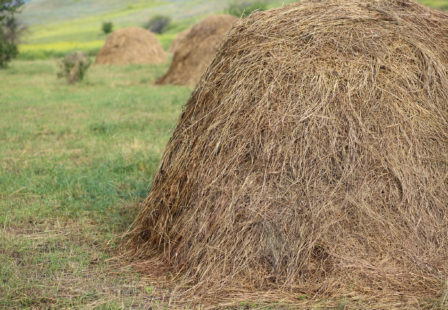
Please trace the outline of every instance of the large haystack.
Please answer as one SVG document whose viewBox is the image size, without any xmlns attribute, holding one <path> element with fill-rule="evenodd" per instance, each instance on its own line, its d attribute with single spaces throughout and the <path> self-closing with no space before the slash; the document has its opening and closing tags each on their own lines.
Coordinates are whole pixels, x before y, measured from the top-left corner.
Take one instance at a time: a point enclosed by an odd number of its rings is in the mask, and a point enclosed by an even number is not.
<svg viewBox="0 0 448 310">
<path fill-rule="evenodd" d="M 103 47 L 97 56 L 95 64 L 158 64 L 167 61 L 167 56 L 161 45 L 154 34 L 144 29 L 134 27 L 130 27 L 115 31 L 107 39 Z"/>
<path fill-rule="evenodd" d="M 218 15 L 209 17 L 191 28 L 183 39 L 179 40 L 175 49 L 172 63 L 167 73 L 155 83 L 159 84 L 196 85 L 202 75 L 210 64 L 228 32 L 238 19 L 229 15 Z"/>
<path fill-rule="evenodd" d="M 365 302 L 372 298 L 416 305 L 428 300 L 440 300 L 448 277 L 448 14 L 428 9 L 410 0 L 305 0 L 284 8 L 258 13 L 235 26 L 188 102 L 166 150 L 151 190 L 131 230 L 129 244 L 136 259 L 166 262 L 197 290 L 204 288 L 202 297 L 215 293 L 277 290 L 273 297 L 301 295 L 358 298 Z M 361 308 L 368 308 L 375 304 L 361 304 Z"/>
</svg>

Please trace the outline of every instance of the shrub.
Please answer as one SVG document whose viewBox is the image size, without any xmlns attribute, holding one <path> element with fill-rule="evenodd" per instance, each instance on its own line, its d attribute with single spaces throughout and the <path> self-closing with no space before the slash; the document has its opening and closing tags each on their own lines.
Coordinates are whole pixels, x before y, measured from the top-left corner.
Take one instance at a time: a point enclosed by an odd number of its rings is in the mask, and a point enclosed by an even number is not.
<svg viewBox="0 0 448 310">
<path fill-rule="evenodd" d="M 7 16 L 3 21 L 3 39 L 7 42 L 13 44 L 18 44 L 19 42 L 20 37 L 27 29 L 27 27 L 18 19 L 14 16 Z"/>
<path fill-rule="evenodd" d="M 264 1 L 258 1 L 254 2 L 250 1 L 246 1 L 241 3 L 235 2 L 231 3 L 228 7 L 226 11 L 229 14 L 237 17 L 241 17 L 243 18 L 249 16 L 252 12 L 257 10 L 262 11 L 267 9 L 267 3 Z"/>
<path fill-rule="evenodd" d="M 91 64 L 90 60 L 84 53 L 80 52 L 73 52 L 75 53 L 70 53 L 66 55 L 64 59 L 59 63 L 60 70 L 58 73 L 58 78 L 65 78 L 69 84 L 73 84 L 77 82 L 82 81 L 87 71 Z"/>
<path fill-rule="evenodd" d="M 0 68 L 6 67 L 7 63 L 17 56 L 18 52 L 17 45 L 17 41 L 18 35 L 22 32 L 18 30 L 20 29 L 20 23 L 15 19 L 14 14 L 18 12 L 24 3 L 23 0 L 0 0 Z"/>
<path fill-rule="evenodd" d="M 0 68 L 5 68 L 8 62 L 10 61 L 17 56 L 18 52 L 17 46 L 15 44 L 11 43 L 8 42 L 3 39 L 3 36 L 0 28 Z"/>
<path fill-rule="evenodd" d="M 102 30 L 104 34 L 108 34 L 112 32 L 113 28 L 113 23 L 111 22 L 103 22 L 102 26 Z"/>
<path fill-rule="evenodd" d="M 158 15 L 153 17 L 143 26 L 147 29 L 154 33 L 161 34 L 165 31 L 167 27 L 170 23 L 171 22 L 171 18 L 166 16 Z"/>
</svg>

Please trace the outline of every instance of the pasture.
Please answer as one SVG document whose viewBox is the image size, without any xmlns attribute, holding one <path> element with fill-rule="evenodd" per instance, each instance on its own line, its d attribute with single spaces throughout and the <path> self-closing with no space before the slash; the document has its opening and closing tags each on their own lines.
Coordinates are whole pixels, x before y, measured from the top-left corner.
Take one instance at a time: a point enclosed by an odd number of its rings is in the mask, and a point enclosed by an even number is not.
<svg viewBox="0 0 448 310">
<path fill-rule="evenodd" d="M 153 86 L 154 81 L 168 69 L 169 63 L 161 65 L 91 66 L 84 81 L 74 86 L 56 78 L 57 58 L 73 50 L 81 50 L 94 57 L 103 44 L 106 37 L 100 30 L 102 21 L 113 20 L 116 29 L 132 25 L 140 26 L 153 12 L 164 11 L 173 17 L 174 23 L 167 32 L 157 36 L 166 50 L 176 35 L 211 12 L 222 12 L 225 2 L 211 1 L 204 7 L 198 6 L 198 1 L 188 1 L 181 17 L 173 7 L 175 1 L 148 1 L 137 4 L 133 1 L 107 1 L 107 10 L 99 4 L 90 16 L 62 16 L 49 9 L 53 3 L 48 0 L 35 2 L 47 5 L 47 15 L 28 14 L 32 24 L 20 48 L 21 54 L 4 70 L 0 72 L 0 309 L 25 309 L 71 308 L 90 309 L 119 309 L 152 307 L 156 309 L 176 308 L 163 287 L 115 258 L 119 253 L 120 238 L 135 218 L 139 205 L 148 194 L 152 180 L 183 107 L 194 88 L 179 86 Z M 342 296 L 337 301 L 323 301 L 319 309 L 328 305 L 337 305 L 338 309 L 345 309 L 348 296 Z M 447 0 L 421 0 L 423 4 L 448 10 Z M 446 296 L 441 300 L 425 300 L 428 309 L 444 309 Z M 257 304 L 243 303 L 235 309 L 259 308 Z M 90 1 L 77 1 L 78 7 L 89 5 Z M 274 1 L 272 7 L 293 1 Z M 363 300 L 352 302 L 362 308 Z M 272 308 L 288 307 L 279 303 Z M 298 299 L 305 300 L 311 296 L 303 295 Z M 43 24 L 44 19 L 52 21 Z"/>
<path fill-rule="evenodd" d="M 8 69 L 0 71 L 0 212 L 0 297 L 0 308 L 92 307 L 100 304 L 112 309 L 116 306 L 136 303 L 135 299 L 148 300 L 147 285 L 136 284 L 135 271 L 117 272 L 108 266 L 107 259 L 114 255 L 118 237 L 126 230 L 135 215 L 137 204 L 148 194 L 148 186 L 183 105 L 192 89 L 184 87 L 154 87 L 149 83 L 166 69 L 166 65 L 159 66 L 93 67 L 84 82 L 75 86 L 67 86 L 65 81 L 56 79 L 55 60 L 14 61 Z"/>
</svg>

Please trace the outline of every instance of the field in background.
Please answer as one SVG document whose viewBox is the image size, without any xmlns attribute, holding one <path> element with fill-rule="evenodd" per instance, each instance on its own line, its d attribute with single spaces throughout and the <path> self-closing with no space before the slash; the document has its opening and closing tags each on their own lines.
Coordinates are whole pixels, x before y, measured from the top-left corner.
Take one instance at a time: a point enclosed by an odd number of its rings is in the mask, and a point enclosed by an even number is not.
<svg viewBox="0 0 448 310">
<path fill-rule="evenodd" d="M 448 10 L 448 1 L 444 0 L 416 0 L 423 4 L 427 6 L 442 10 Z"/>
<path fill-rule="evenodd" d="M 101 30 L 101 22 L 112 21 L 115 29 L 131 26 L 140 27 L 153 16 L 159 14 L 170 16 L 174 22 L 166 33 L 157 36 L 166 50 L 178 33 L 196 23 L 207 15 L 218 13 L 223 13 L 232 0 L 211 0 L 207 1 L 193 0 L 105 0 L 94 1 L 90 0 L 81 0 L 68 2 L 56 0 L 32 0 L 27 6 L 22 15 L 23 21 L 30 26 L 29 30 L 21 45 L 19 59 L 44 59 L 50 57 L 62 57 L 70 51 L 81 50 L 94 57 L 102 46 L 106 37 Z M 440 9 L 448 9 L 448 0 L 420 0 L 423 4 Z M 293 2 L 295 0 L 271 0 L 269 7 L 276 7 Z"/>
<path fill-rule="evenodd" d="M 102 22 L 111 21 L 114 25 L 115 30 L 123 27 L 134 26 L 140 27 L 153 16 L 160 14 L 170 16 L 173 21 L 166 33 L 157 36 L 164 48 L 168 49 L 172 41 L 178 33 L 196 23 L 206 16 L 215 13 L 223 13 L 231 0 L 212 0 L 208 1 L 188 0 L 155 0 L 137 1 L 133 0 L 117 1 L 95 1 L 87 0 L 73 1 L 68 5 L 56 0 L 33 0 L 23 12 L 22 17 L 24 22 L 29 24 L 30 28 L 21 45 L 19 59 L 44 59 L 50 57 L 63 57 L 68 51 L 81 50 L 92 56 L 96 54 L 103 44 L 106 36 L 101 30 Z M 271 0 L 269 7 L 277 7 L 294 0 Z"/>
</svg>

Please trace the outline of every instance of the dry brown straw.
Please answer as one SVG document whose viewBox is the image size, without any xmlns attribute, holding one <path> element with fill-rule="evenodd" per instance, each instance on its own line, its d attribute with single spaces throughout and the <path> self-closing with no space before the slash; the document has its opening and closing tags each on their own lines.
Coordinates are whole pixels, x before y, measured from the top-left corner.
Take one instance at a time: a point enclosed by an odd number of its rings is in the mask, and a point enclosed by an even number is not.
<svg viewBox="0 0 448 310">
<path fill-rule="evenodd" d="M 256 13 L 236 24 L 187 103 L 174 133 L 167 146 L 150 192 L 128 236 L 127 253 L 137 262 L 161 262 L 174 275 L 183 295 L 209 300 L 230 296 L 235 300 L 256 296 L 270 300 L 283 299 L 299 304 L 299 296 L 304 294 L 313 300 L 346 296 L 366 301 L 373 299 L 378 303 L 367 303 L 364 308 L 375 308 L 381 300 L 389 308 L 423 307 L 427 301 L 443 300 L 448 275 L 448 15 L 422 6 L 411 0 L 307 0 L 278 9 Z"/>
<path fill-rule="evenodd" d="M 213 59 L 231 27 L 239 20 L 235 17 L 227 15 L 218 15 L 209 17 L 194 26 L 182 36 L 178 39 L 174 41 L 174 51 L 173 60 L 167 73 L 159 79 L 156 83 L 162 85 L 166 84 L 185 85 L 196 85 L 203 74 Z"/>
<path fill-rule="evenodd" d="M 108 37 L 103 47 L 97 56 L 95 64 L 120 64 L 124 65 L 133 64 L 159 64 L 167 61 L 167 56 L 161 45 L 154 34 L 142 28 L 130 27 L 117 30 Z"/>
<path fill-rule="evenodd" d="M 191 29 L 192 28 L 188 28 L 179 33 L 173 41 L 170 46 L 167 52 L 174 53 L 178 50 L 181 45 L 182 47 L 183 42 L 186 38 Z"/>
</svg>

